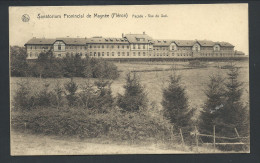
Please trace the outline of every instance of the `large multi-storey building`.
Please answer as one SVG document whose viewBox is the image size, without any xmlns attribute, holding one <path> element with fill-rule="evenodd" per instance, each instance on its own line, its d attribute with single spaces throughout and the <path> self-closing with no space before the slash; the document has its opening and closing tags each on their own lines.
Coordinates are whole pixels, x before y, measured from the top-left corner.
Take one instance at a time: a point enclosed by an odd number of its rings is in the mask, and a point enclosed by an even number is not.
<svg viewBox="0 0 260 163">
<path fill-rule="evenodd" d="M 28 59 L 37 59 L 37 58 L 41 52 L 45 52 L 49 50 L 53 51 L 55 57 L 61 58 L 67 55 L 74 55 L 78 54 L 82 57 L 90 56 L 88 57 L 115 58 L 198 58 L 221 57 L 234 57 L 234 46 L 227 42 L 215 42 L 207 40 L 161 40 L 153 39 L 145 33 L 142 34 L 122 34 L 122 38 L 105 38 L 101 37 L 83 38 L 68 38 L 70 37 L 62 38 L 51 39 L 41 38 L 33 38 L 26 43 L 25 46 L 27 51 Z"/>
</svg>

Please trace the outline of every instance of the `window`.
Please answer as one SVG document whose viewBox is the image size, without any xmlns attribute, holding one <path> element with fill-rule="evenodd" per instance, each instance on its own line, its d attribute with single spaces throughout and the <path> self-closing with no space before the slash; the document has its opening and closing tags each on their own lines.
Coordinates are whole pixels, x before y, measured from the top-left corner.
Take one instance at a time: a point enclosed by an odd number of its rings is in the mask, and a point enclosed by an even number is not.
<svg viewBox="0 0 260 163">
<path fill-rule="evenodd" d="M 125 52 L 122 52 L 122 56 L 125 56 Z"/>
<path fill-rule="evenodd" d="M 104 48 L 104 45 L 102 45 L 102 48 Z"/>
<path fill-rule="evenodd" d="M 92 52 L 90 52 L 90 56 L 92 56 Z"/>
<path fill-rule="evenodd" d="M 82 52 L 80 52 L 80 56 L 82 56 Z"/>
<path fill-rule="evenodd" d="M 118 56 L 120 56 L 120 52 L 118 52 Z"/>
<path fill-rule="evenodd" d="M 138 45 L 138 49 L 140 49 L 140 45 Z"/>
<path fill-rule="evenodd" d="M 86 58 L 87 57 L 87 53 L 85 53 Z"/>
<path fill-rule="evenodd" d="M 114 52 L 112 52 L 112 56 L 114 56 Z"/>
<path fill-rule="evenodd" d="M 133 55 L 136 56 L 136 54 L 137 53 L 133 52 Z"/>
<path fill-rule="evenodd" d="M 140 56 L 140 52 L 138 52 L 138 56 Z"/>
<path fill-rule="evenodd" d="M 30 57 L 32 57 L 32 53 L 30 53 Z"/>
<path fill-rule="evenodd" d="M 145 45 L 143 45 L 143 49 L 145 49 Z"/>
<path fill-rule="evenodd" d="M 195 51 L 198 51 L 198 46 L 196 44 L 195 49 Z"/>
<path fill-rule="evenodd" d="M 119 44 L 118 46 L 118 50 L 120 48 Z"/>
<path fill-rule="evenodd" d="M 104 52 L 102 52 L 102 56 L 104 56 Z"/>
<path fill-rule="evenodd" d="M 109 52 L 107 52 L 107 56 L 109 56 Z"/>
<path fill-rule="evenodd" d="M 145 52 L 143 52 L 143 56 L 145 56 Z"/>
<path fill-rule="evenodd" d="M 122 49 L 124 49 L 124 45 L 122 45 Z"/>
<path fill-rule="evenodd" d="M 61 54 L 58 54 L 58 57 L 61 57 Z"/>
<path fill-rule="evenodd" d="M 32 46 L 30 46 L 30 49 L 32 49 Z"/>
<path fill-rule="evenodd" d="M 129 56 L 129 52 L 127 52 L 127 56 Z"/>
<path fill-rule="evenodd" d="M 86 51 L 87 47 L 87 46 L 84 47 Z"/>
<path fill-rule="evenodd" d="M 100 52 L 98 52 L 98 58 L 100 56 Z"/>
<path fill-rule="evenodd" d="M 129 46 L 127 46 L 127 49 L 129 49 Z"/>
<path fill-rule="evenodd" d="M 109 48 L 109 45 L 107 45 L 107 48 Z"/>
<path fill-rule="evenodd" d="M 134 43 L 133 48 L 134 50 L 136 48 Z"/>
<path fill-rule="evenodd" d="M 91 44 L 90 47 L 91 48 L 92 48 Z"/>
<path fill-rule="evenodd" d="M 114 48 L 113 44 L 111 47 L 112 48 Z"/>
<path fill-rule="evenodd" d="M 96 48 L 96 46 L 93 47 Z"/>
<path fill-rule="evenodd" d="M 96 52 L 94 52 L 94 56 L 96 56 Z"/>
</svg>

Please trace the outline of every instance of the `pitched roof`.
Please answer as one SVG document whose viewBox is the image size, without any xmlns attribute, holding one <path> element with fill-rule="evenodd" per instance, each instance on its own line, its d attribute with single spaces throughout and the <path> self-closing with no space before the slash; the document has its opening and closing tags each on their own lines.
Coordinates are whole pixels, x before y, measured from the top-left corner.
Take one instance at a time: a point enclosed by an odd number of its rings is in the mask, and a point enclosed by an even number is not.
<svg viewBox="0 0 260 163">
<path fill-rule="evenodd" d="M 41 44 L 50 45 L 54 43 L 56 40 L 57 39 L 53 39 L 39 38 L 35 38 L 35 37 L 31 39 L 24 45 L 28 44 L 32 44 L 34 45 Z"/>
<path fill-rule="evenodd" d="M 189 46 L 189 47 L 194 45 L 196 42 L 195 40 L 174 40 L 174 41 L 177 45 L 178 46 Z"/>
<path fill-rule="evenodd" d="M 210 46 L 211 47 L 215 45 L 215 42 L 208 40 L 197 40 L 198 43 L 202 46 Z"/>
<path fill-rule="evenodd" d="M 158 40 L 153 40 L 152 42 L 154 47 L 155 46 L 170 46 L 171 43 L 175 41 L 173 40 L 169 40 L 162 39 Z"/>
<path fill-rule="evenodd" d="M 216 42 L 214 43 L 221 45 L 219 46 L 228 47 L 235 47 L 233 45 L 227 42 Z"/>
<path fill-rule="evenodd" d="M 153 39 L 149 36 L 146 34 L 126 34 L 125 37 L 130 43 L 148 43 L 152 42 Z"/>
<path fill-rule="evenodd" d="M 114 43 L 127 44 L 129 43 L 127 39 L 123 38 L 107 38 L 97 37 L 93 37 L 91 38 L 87 38 L 87 42 L 85 43 Z"/>
<path fill-rule="evenodd" d="M 86 38 L 73 38 L 67 37 L 65 38 L 56 38 L 56 40 L 59 40 L 64 41 L 65 44 L 70 45 L 85 45 L 86 43 Z"/>
</svg>

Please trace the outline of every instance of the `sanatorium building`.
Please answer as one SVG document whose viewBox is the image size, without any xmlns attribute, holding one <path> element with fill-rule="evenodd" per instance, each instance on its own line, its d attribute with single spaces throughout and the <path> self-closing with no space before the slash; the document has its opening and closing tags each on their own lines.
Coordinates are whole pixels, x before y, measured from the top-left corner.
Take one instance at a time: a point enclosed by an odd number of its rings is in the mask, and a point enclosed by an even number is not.
<svg viewBox="0 0 260 163">
<path fill-rule="evenodd" d="M 215 42 L 208 40 L 161 40 L 153 39 L 149 36 L 144 33 L 142 34 L 122 34 L 122 38 L 105 38 L 101 37 L 83 38 L 72 38 L 68 37 L 64 38 L 49 39 L 45 38 L 33 38 L 28 41 L 25 45 L 27 53 L 27 59 L 37 59 L 37 58 L 41 52 L 45 52 L 51 50 L 55 57 L 61 58 L 67 55 L 74 55 L 78 54 L 82 57 L 90 56 L 89 57 L 113 58 L 117 59 L 118 58 L 209 58 L 213 57 L 217 58 L 228 57 L 233 57 L 235 53 L 233 45 L 227 42 Z"/>
</svg>

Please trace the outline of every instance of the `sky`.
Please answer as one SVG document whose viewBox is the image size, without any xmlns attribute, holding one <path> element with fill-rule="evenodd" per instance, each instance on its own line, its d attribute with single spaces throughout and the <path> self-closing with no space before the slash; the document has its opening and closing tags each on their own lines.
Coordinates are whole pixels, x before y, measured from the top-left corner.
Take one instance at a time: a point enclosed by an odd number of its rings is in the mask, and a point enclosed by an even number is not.
<svg viewBox="0 0 260 163">
<path fill-rule="evenodd" d="M 235 46 L 235 50 L 239 50 L 248 55 L 249 51 L 248 26 L 248 4 L 244 3 L 236 4 L 201 4 L 157 5 L 143 5 L 111 6 L 55 6 L 9 7 L 9 29 L 10 45 L 16 45 L 23 46 L 27 41 L 33 37 L 57 38 L 58 37 L 91 37 L 95 36 L 110 37 L 116 37 L 120 38 L 122 34 L 135 33 L 145 33 L 155 39 L 195 40 L 196 39 L 201 40 L 224 41 L 229 42 Z M 53 15 L 60 16 L 60 18 L 38 18 L 38 15 Z M 25 13 L 31 18 L 26 22 L 22 21 L 22 17 Z M 74 18 L 65 15 L 74 15 L 84 15 L 83 18 Z M 120 14 L 127 17 L 112 17 L 113 13 Z M 94 14 L 101 15 L 108 15 L 108 17 L 94 17 Z M 150 18 L 148 14 L 155 16 Z M 86 16 L 91 14 L 91 18 Z M 157 15 L 160 17 L 155 17 Z"/>
</svg>

